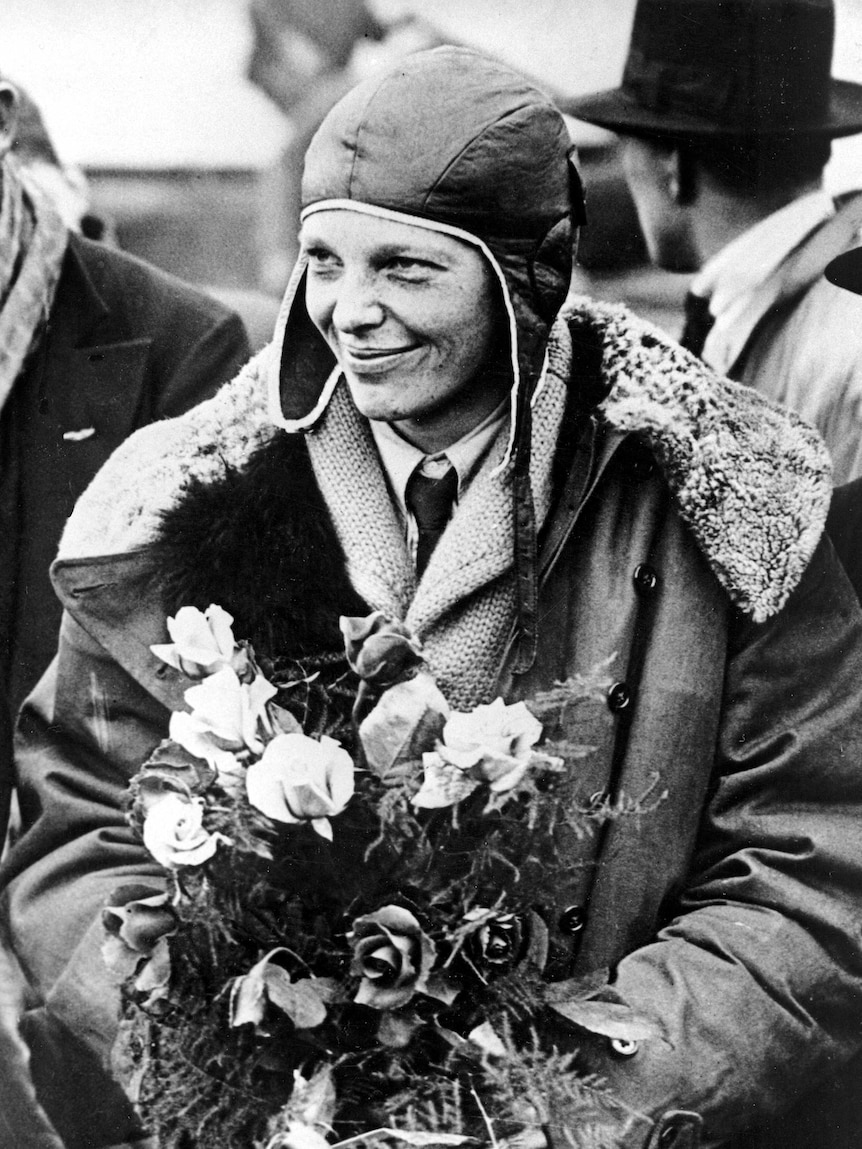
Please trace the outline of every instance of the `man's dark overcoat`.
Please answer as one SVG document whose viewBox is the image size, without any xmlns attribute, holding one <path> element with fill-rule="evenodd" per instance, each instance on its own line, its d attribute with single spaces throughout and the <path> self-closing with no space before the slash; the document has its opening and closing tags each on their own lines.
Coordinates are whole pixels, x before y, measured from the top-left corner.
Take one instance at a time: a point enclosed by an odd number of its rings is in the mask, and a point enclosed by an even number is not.
<svg viewBox="0 0 862 1149">
<path fill-rule="evenodd" d="M 0 710 L 0 838 L 5 831 L 12 780 L 8 749 L 13 713 L 54 657 L 62 610 L 47 575 L 62 531 L 75 502 L 108 457 L 131 432 L 148 423 L 180 414 L 209 396 L 241 367 L 250 352 L 240 317 L 201 292 L 127 254 L 71 234 L 49 318 L 14 387 L 0 420 L 0 527 L 4 536 L 0 556 L 0 685 L 5 693 Z M 34 1104 L 22 1049 L 12 1030 L 19 1009 L 20 982 L 10 955 L 0 951 L 7 1008 L 0 1007 L 0 1143 L 42 1147 L 56 1143 Z"/>
<path fill-rule="evenodd" d="M 0 584 L 8 597 L 4 605 L 2 656 L 11 708 L 17 708 L 54 656 L 61 611 L 47 575 L 62 531 L 77 499 L 113 450 L 135 429 L 153 421 L 178 415 L 204 399 L 235 374 L 249 356 L 248 342 L 239 317 L 191 286 L 126 254 L 71 235 L 47 326 L 14 387 L 1 422 L 3 468 L 0 490 L 5 542 L 0 559 Z"/>
</svg>

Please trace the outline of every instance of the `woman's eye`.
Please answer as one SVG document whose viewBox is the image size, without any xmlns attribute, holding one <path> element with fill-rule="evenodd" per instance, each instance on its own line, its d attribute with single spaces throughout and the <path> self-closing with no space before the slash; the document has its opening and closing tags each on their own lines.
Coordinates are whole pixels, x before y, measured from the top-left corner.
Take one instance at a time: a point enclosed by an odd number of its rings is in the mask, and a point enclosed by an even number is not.
<svg viewBox="0 0 862 1149">
<path fill-rule="evenodd" d="M 314 273 L 320 273 L 334 270 L 339 266 L 339 262 L 336 256 L 331 252 L 324 249 L 309 249 L 306 253 L 309 269 Z"/>
<path fill-rule="evenodd" d="M 394 257 L 388 261 L 388 267 L 396 276 L 411 280 L 426 279 L 433 275 L 435 269 L 434 265 L 424 260 L 403 256 L 405 257 Z"/>
</svg>

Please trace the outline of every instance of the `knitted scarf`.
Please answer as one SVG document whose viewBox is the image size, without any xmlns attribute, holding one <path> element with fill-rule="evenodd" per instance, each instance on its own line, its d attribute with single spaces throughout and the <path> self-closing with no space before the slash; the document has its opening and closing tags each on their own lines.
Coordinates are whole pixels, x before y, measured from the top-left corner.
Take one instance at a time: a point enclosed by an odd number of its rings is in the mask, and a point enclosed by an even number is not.
<svg viewBox="0 0 862 1149">
<path fill-rule="evenodd" d="M 5 403 L 20 372 L 42 323 L 49 315 L 68 239 L 68 232 L 61 218 L 48 199 L 25 181 L 15 160 L 7 155 L 0 165 L 0 410 Z"/>
<path fill-rule="evenodd" d="M 370 606 L 405 621 L 423 642 L 426 657 L 444 692 L 454 706 L 463 710 L 493 699 L 505 647 L 516 616 L 511 469 L 499 467 L 506 444 L 503 433 L 458 506 L 417 587 L 402 530 L 398 525 L 367 423 L 358 414 L 344 385 L 337 389 L 320 425 L 308 438 L 309 452 L 317 481 L 330 512 L 346 561 L 351 583 Z M 550 507 L 552 464 L 568 393 L 563 379 L 547 376 L 535 395 L 530 475 L 538 527 L 542 525 Z"/>
</svg>

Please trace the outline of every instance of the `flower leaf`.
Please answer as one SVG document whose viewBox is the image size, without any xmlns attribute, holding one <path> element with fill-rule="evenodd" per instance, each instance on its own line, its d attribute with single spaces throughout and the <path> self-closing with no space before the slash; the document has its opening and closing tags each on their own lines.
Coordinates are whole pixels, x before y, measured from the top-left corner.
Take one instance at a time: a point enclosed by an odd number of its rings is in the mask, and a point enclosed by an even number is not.
<svg viewBox="0 0 862 1149">
<path fill-rule="evenodd" d="M 270 1002 L 286 1014 L 298 1029 L 312 1029 L 323 1023 L 327 1014 L 326 1008 L 316 987 L 316 979 L 306 978 L 292 983 L 289 973 L 281 967 L 269 964 L 265 971 L 266 994 Z"/>
<path fill-rule="evenodd" d="M 388 1011 L 381 1014 L 377 1032 L 377 1039 L 384 1047 L 397 1049 L 404 1048 L 409 1044 L 414 1034 L 423 1024 L 416 1015 L 408 1013 L 395 1013 Z"/>
<path fill-rule="evenodd" d="M 503 1042 L 490 1023 L 486 1021 L 473 1029 L 468 1035 L 468 1040 L 479 1047 L 485 1053 L 493 1056 L 502 1057 L 506 1056 L 507 1050 Z"/>
<path fill-rule="evenodd" d="M 388 773 L 405 762 L 419 760 L 424 749 L 435 744 L 443 729 L 448 713 L 448 705 L 429 672 L 420 672 L 408 680 L 396 683 L 384 692 L 377 703 L 360 725 L 360 736 L 368 766 L 386 782 Z"/>
<path fill-rule="evenodd" d="M 141 969 L 135 981 L 135 988 L 138 992 L 148 994 L 147 1006 L 151 1006 L 156 1000 L 167 996 L 171 972 L 171 964 L 169 948 L 167 938 L 163 937 L 157 944 L 150 958 Z"/>
</svg>

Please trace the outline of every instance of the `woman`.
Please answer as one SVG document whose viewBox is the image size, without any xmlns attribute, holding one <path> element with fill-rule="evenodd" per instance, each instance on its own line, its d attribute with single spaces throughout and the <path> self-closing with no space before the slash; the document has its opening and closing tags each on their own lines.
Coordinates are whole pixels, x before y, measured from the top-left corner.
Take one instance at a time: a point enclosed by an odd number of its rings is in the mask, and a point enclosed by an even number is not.
<svg viewBox="0 0 862 1149">
<path fill-rule="evenodd" d="M 549 978 L 612 971 L 594 996 L 651 1018 L 650 1037 L 622 1044 L 580 1029 L 566 1035 L 630 1110 L 623 1145 L 694 1145 L 702 1123 L 707 1144 L 727 1144 L 750 1127 L 766 1127 L 859 1044 L 857 897 L 860 875 L 860 614 L 827 546 L 817 545 L 829 499 L 828 461 L 818 437 L 798 420 L 719 378 L 624 311 L 579 300 L 563 315 L 575 228 L 584 221 L 579 182 L 562 118 L 542 95 L 508 70 L 470 51 L 447 48 L 418 54 L 350 93 L 327 117 L 306 155 L 301 253 L 272 345 L 208 405 L 136 437 L 113 458 L 70 520 L 53 576 L 67 611 L 58 660 L 22 716 L 19 784 L 26 833 L 5 869 L 10 930 L 41 1005 L 25 1024 L 37 1056 L 63 1031 L 106 1055 L 117 1005 L 98 963 L 100 906 L 157 873 L 122 818 L 124 787 L 163 734 L 188 685 L 151 652 L 178 606 L 220 604 L 235 616 L 235 631 L 267 658 L 294 659 L 329 683 L 345 673 L 337 617 L 383 611 L 421 639 L 428 666 L 451 705 L 463 711 L 501 695 L 513 702 L 602 663 L 613 668 L 604 703 L 577 736 L 593 749 L 558 792 L 561 809 L 597 794 L 612 801 L 663 794 L 648 816 L 611 821 L 602 833 L 566 842 L 571 860 L 553 903 L 540 907 L 549 938 Z M 451 467 L 453 508 L 429 526 L 408 490 L 416 469 L 434 477 Z M 95 1141 L 67 1132 L 70 1147 L 133 1135 L 112 1115 Z"/>
</svg>

